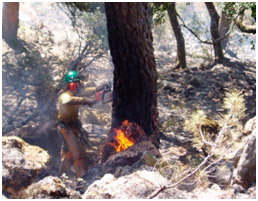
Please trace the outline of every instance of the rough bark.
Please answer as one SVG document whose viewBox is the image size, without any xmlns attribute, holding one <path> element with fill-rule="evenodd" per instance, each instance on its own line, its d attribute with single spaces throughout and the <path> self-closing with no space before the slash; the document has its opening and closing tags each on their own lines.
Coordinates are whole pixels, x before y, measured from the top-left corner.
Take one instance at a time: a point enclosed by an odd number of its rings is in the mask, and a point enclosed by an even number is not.
<svg viewBox="0 0 258 201">
<path fill-rule="evenodd" d="M 9 42 L 17 40 L 17 34 L 19 22 L 19 2 L 6 2 L 4 3 L 3 4 L 2 23 L 2 38 Z"/>
<path fill-rule="evenodd" d="M 205 4 L 208 10 L 210 17 L 211 17 L 210 30 L 212 38 L 214 50 L 215 56 L 215 61 L 221 63 L 223 62 L 224 58 L 224 56 L 221 41 L 217 39 L 221 38 L 220 37 L 218 28 L 219 24 L 219 20 L 220 18 L 217 12 L 213 2 L 205 2 Z"/>
<path fill-rule="evenodd" d="M 148 138 L 157 146 L 159 145 L 159 131 L 157 123 L 158 112 L 157 111 L 157 76 L 156 65 L 154 55 L 154 49 L 152 45 L 153 39 L 150 24 L 148 20 L 148 16 L 147 3 L 105 3 L 106 14 L 107 18 L 108 36 L 109 45 L 114 65 L 114 95 L 112 117 L 112 128 L 118 128 L 124 120 L 137 123 L 143 128 Z"/>
<path fill-rule="evenodd" d="M 177 44 L 177 56 L 176 67 L 186 68 L 187 64 L 186 65 L 186 60 L 185 43 L 184 38 L 182 33 L 181 30 L 180 26 L 177 19 L 176 4 L 175 2 L 171 2 L 170 4 L 169 2 L 168 13 L 168 14 L 172 28 L 176 38 Z"/>
</svg>

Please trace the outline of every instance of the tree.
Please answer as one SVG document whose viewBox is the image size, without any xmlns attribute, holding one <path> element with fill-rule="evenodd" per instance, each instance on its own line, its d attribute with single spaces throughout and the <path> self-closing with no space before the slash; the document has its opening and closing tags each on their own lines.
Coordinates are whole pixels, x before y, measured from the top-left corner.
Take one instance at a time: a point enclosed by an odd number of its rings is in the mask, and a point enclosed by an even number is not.
<svg viewBox="0 0 258 201">
<path fill-rule="evenodd" d="M 176 68 L 185 68 L 187 67 L 186 60 L 186 54 L 184 37 L 183 36 L 180 25 L 177 19 L 178 14 L 176 10 L 176 6 L 175 2 L 167 3 L 162 2 L 164 3 L 150 3 L 151 13 L 153 16 L 155 13 L 154 24 L 161 24 L 165 22 L 165 12 L 167 12 L 169 17 L 170 23 L 172 27 L 172 29 L 176 38 L 177 46 Z"/>
<path fill-rule="evenodd" d="M 17 35 L 19 20 L 19 2 L 4 2 L 3 5 L 2 24 L 2 38 L 6 40 L 7 42 L 16 41 L 17 39 Z"/>
<path fill-rule="evenodd" d="M 159 143 L 159 131 L 157 121 L 158 116 L 157 107 L 157 76 L 156 65 L 154 55 L 154 49 L 152 45 L 153 39 L 150 24 L 148 18 L 148 3 L 105 3 L 105 7 L 107 20 L 108 36 L 109 45 L 114 66 L 114 96 L 112 114 L 112 128 L 116 128 L 120 126 L 124 120 L 128 120 L 130 122 L 134 122 L 141 126 L 150 140 L 158 147 Z"/>
<path fill-rule="evenodd" d="M 219 34 L 221 37 L 225 36 L 228 31 L 229 31 L 231 22 L 230 18 L 225 14 L 226 13 L 222 11 L 221 16 L 219 21 L 219 25 L 218 30 L 219 28 Z M 227 36 L 226 38 L 222 40 L 222 46 L 223 50 L 227 50 L 226 49 L 229 39 Z"/>
<path fill-rule="evenodd" d="M 78 56 L 83 55 L 84 59 L 87 55 L 92 54 L 94 58 L 101 56 L 102 50 L 103 52 L 108 50 L 107 37 L 106 23 L 106 19 L 104 11 L 104 3 L 82 2 L 64 2 L 62 3 L 57 3 L 57 5 L 69 18 L 73 27 L 74 31 L 77 33 L 79 45 L 78 48 Z M 83 50 L 85 53 L 84 55 Z"/>
<path fill-rule="evenodd" d="M 208 10 L 209 14 L 211 18 L 210 26 L 210 30 L 212 38 L 214 50 L 215 56 L 215 61 L 220 63 L 224 60 L 224 56 L 222 47 L 221 40 L 219 40 L 220 37 L 218 29 L 219 23 L 219 19 L 220 17 L 217 12 L 215 6 L 213 2 L 205 2 L 205 4 Z"/>
<path fill-rule="evenodd" d="M 186 58 L 185 43 L 183 35 L 181 31 L 181 29 L 177 19 L 176 3 L 174 2 L 170 2 L 172 3 L 168 3 L 168 14 L 172 28 L 176 38 L 177 44 L 177 58 L 176 65 L 177 67 L 186 68 Z"/>
</svg>

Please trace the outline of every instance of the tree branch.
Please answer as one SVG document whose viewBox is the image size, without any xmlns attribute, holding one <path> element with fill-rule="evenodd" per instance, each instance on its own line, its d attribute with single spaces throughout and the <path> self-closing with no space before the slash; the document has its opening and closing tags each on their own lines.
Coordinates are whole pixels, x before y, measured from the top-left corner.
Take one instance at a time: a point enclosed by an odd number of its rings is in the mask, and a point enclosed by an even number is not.
<svg viewBox="0 0 258 201">
<path fill-rule="evenodd" d="M 2 134 L 5 134 L 15 129 L 21 128 L 21 127 L 25 125 L 30 121 L 33 119 L 34 119 L 40 115 L 45 113 L 50 107 L 54 102 L 55 104 L 55 100 L 49 100 L 48 104 L 47 102 L 46 104 L 43 108 L 39 108 L 36 110 L 24 120 L 21 121 L 15 125 L 9 125 L 5 126 L 2 130 Z"/>
<path fill-rule="evenodd" d="M 202 142 L 206 145 L 208 145 L 212 147 L 213 145 L 213 144 L 207 141 L 206 140 L 202 131 L 202 129 L 200 125 L 200 129 L 199 129 L 201 137 L 202 137 Z"/>
<path fill-rule="evenodd" d="M 84 47 L 80 55 L 73 61 L 71 63 L 68 69 L 68 71 L 72 70 L 76 70 L 77 65 L 85 58 L 87 54 L 85 55 L 84 55 L 86 51 L 90 45 L 90 44 L 91 43 L 87 42 Z"/>
<path fill-rule="evenodd" d="M 226 34 L 225 35 L 218 38 L 213 42 L 210 40 L 203 40 L 191 29 L 187 26 L 179 14 L 177 14 L 177 15 L 181 21 L 182 22 L 182 26 L 186 28 L 189 31 L 202 43 L 212 45 L 214 45 L 212 44 L 223 40 L 227 37 L 229 36 L 233 29 L 235 24 L 233 19 L 230 25 L 230 28 Z"/>
<path fill-rule="evenodd" d="M 149 196 L 148 195 L 147 199 L 152 199 L 157 196 L 160 192 L 164 191 L 165 189 L 172 188 L 178 185 L 188 178 L 193 175 L 197 172 L 198 172 L 200 168 L 208 162 L 209 158 L 213 156 L 213 154 L 209 154 L 211 155 L 208 155 L 198 167 L 194 170 L 185 176 L 177 182 L 172 185 L 165 185 L 155 191 Z"/>
<path fill-rule="evenodd" d="M 256 25 L 248 25 L 244 23 L 244 14 L 247 8 L 245 7 L 244 7 L 240 9 L 237 16 L 234 19 L 234 21 L 236 25 L 240 30 L 241 32 L 248 33 L 256 34 Z"/>
<path fill-rule="evenodd" d="M 240 29 L 241 32 L 248 33 L 256 34 L 256 25 L 248 25 L 244 24 L 243 19 L 240 17 L 236 19 L 235 22 L 236 26 Z"/>
<path fill-rule="evenodd" d="M 22 96 L 20 100 L 13 111 L 11 113 L 8 118 L 7 123 L 7 125 L 9 125 L 13 123 L 15 114 L 17 114 L 17 112 L 19 108 L 23 102 L 27 97 L 26 96 Z"/>
</svg>

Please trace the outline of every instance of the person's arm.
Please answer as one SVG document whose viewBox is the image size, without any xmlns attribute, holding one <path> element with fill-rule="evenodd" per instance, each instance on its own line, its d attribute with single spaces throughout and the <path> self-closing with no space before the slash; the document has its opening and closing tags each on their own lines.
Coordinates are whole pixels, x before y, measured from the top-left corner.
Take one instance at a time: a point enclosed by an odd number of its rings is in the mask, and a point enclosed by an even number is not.
<svg viewBox="0 0 258 201">
<path fill-rule="evenodd" d="M 71 96 L 68 94 L 62 94 L 60 98 L 60 100 L 62 104 L 75 105 L 80 105 L 80 104 L 92 106 L 93 105 L 96 103 L 96 99 L 92 99 L 84 97 L 72 96 Z"/>
</svg>

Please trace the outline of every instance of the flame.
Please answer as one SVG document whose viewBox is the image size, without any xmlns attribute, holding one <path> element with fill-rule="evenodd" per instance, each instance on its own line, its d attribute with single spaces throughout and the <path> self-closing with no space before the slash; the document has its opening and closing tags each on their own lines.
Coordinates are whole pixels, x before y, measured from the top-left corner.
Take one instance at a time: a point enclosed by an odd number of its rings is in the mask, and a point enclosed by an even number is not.
<svg viewBox="0 0 258 201">
<path fill-rule="evenodd" d="M 135 144 L 135 143 L 127 138 L 122 130 L 113 128 L 116 133 L 115 139 L 117 143 L 114 143 L 110 142 L 109 144 L 115 147 L 117 153 L 118 152 L 119 152 L 126 149 L 131 146 Z M 126 120 L 121 124 L 125 125 L 128 125 L 128 120 Z"/>
<path fill-rule="evenodd" d="M 128 123 L 128 120 L 126 120 L 122 122 L 122 125 L 126 125 L 127 127 Z"/>
</svg>

